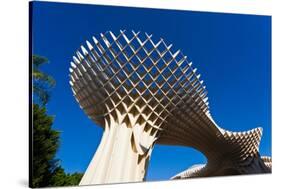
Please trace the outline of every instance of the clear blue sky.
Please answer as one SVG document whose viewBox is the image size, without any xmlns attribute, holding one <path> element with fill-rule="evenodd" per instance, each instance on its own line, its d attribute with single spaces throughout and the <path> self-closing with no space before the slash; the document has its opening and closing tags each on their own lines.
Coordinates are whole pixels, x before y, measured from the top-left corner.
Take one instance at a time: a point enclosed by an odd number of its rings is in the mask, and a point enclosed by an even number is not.
<svg viewBox="0 0 281 189">
<path fill-rule="evenodd" d="M 57 3 L 35 2 L 33 13 L 33 53 L 47 57 L 51 62 L 42 69 L 56 79 L 57 84 L 52 93 L 51 100 L 47 106 L 49 114 L 55 115 L 54 128 L 61 131 L 61 144 L 57 155 L 66 171 L 71 173 L 76 171 L 84 172 L 88 165 L 100 141 L 102 134 L 102 129 L 89 120 L 80 108 L 72 95 L 69 83 L 68 69 L 74 52 L 87 40 L 91 40 L 91 36 L 110 30 L 117 33 L 121 29 L 149 32 L 154 34 L 155 39 L 162 37 L 184 53 L 202 75 L 209 92 L 210 110 L 216 122 L 223 128 L 235 131 L 243 131 L 260 126 L 264 128 L 260 151 L 262 155 L 271 155 L 271 17 L 264 16 L 206 13 L 183 11 L 148 9 L 101 6 Z M 199 151 L 186 147 L 173 147 L 156 145 L 153 151 L 146 180 L 165 180 L 184 170 L 194 164 L 207 162 L 205 158 Z"/>
</svg>

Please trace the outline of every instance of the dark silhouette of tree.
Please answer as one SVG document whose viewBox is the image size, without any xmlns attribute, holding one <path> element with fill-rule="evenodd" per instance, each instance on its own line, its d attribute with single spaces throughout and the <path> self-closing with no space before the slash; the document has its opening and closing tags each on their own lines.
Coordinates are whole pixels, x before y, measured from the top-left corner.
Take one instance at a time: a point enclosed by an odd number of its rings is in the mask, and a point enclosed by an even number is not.
<svg viewBox="0 0 281 189">
<path fill-rule="evenodd" d="M 55 85 L 55 81 L 52 76 L 49 75 L 45 73 L 41 70 L 41 66 L 47 63 L 48 63 L 48 59 L 44 57 L 36 55 L 33 55 L 32 58 L 32 63 L 33 69 L 32 73 L 33 81 L 33 92 L 35 99 L 36 100 L 37 100 L 39 104 L 45 105 L 49 100 L 50 96 L 50 89 L 54 87 Z"/>
<path fill-rule="evenodd" d="M 50 180 L 50 186 L 73 186 L 78 185 L 83 175 L 84 174 L 80 173 L 66 174 L 63 168 L 62 167 L 57 167 L 53 173 L 53 175 Z"/>
<path fill-rule="evenodd" d="M 83 175 L 82 173 L 77 173 L 71 174 L 65 173 L 64 169 L 61 167 L 58 159 L 55 159 L 55 155 L 59 147 L 60 139 L 60 133 L 52 128 L 54 117 L 47 115 L 45 104 L 49 101 L 50 97 L 50 90 L 55 86 L 55 81 L 52 76 L 50 76 L 43 72 L 40 68 L 40 66 L 48 62 L 48 60 L 42 56 L 34 55 L 32 58 L 33 70 L 32 74 L 33 82 L 33 95 L 37 98 L 33 99 L 32 108 L 33 111 L 32 116 L 33 127 L 32 128 L 32 150 L 31 164 L 31 177 L 30 186 L 33 187 L 60 186 L 78 185 Z"/>
<path fill-rule="evenodd" d="M 32 166 L 32 187 L 40 187 L 49 185 L 49 180 L 52 175 L 52 169 L 56 169 L 56 164 L 57 160 L 54 159 L 57 150 L 59 146 L 59 132 L 54 130 L 51 128 L 53 121 L 53 117 L 46 114 L 46 108 L 35 104 L 33 106 L 33 144 L 32 159 L 33 157 Z"/>
</svg>

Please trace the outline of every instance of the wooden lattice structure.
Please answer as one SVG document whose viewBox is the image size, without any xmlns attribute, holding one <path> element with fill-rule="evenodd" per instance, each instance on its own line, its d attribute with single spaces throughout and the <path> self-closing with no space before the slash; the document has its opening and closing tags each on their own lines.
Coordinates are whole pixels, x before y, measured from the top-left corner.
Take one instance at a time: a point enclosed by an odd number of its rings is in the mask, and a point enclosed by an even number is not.
<svg viewBox="0 0 281 189">
<path fill-rule="evenodd" d="M 232 133 L 219 128 L 214 121 L 210 113 L 206 88 L 197 71 L 187 59 L 180 50 L 173 50 L 172 44 L 167 44 L 162 38 L 156 41 L 152 40 L 152 36 L 146 33 L 121 31 L 116 35 L 110 31 L 93 38 L 93 42 L 86 41 L 87 47 L 82 46 L 73 58 L 70 70 L 70 84 L 75 98 L 88 117 L 104 129 L 103 137 L 94 157 L 89 166 L 80 184 L 106 183 L 140 181 L 144 179 L 152 148 L 155 143 L 162 144 L 190 146 L 202 151 L 207 157 L 210 163 L 216 165 L 226 151 L 230 149 L 236 150 L 244 158 L 258 153 L 258 147 L 261 134 L 259 129 L 249 133 Z M 222 148 L 220 153 L 217 148 Z M 237 154 L 234 159 L 239 159 Z"/>
</svg>

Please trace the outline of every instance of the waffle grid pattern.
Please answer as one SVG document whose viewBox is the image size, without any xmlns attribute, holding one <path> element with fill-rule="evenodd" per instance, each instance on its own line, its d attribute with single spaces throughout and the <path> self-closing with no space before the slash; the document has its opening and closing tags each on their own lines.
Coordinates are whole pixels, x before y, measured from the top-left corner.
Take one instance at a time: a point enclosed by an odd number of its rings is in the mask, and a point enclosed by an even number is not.
<svg viewBox="0 0 281 189">
<path fill-rule="evenodd" d="M 154 143 L 173 145 L 192 146 L 206 155 L 209 163 L 185 171 L 172 178 L 182 178 L 206 175 L 212 176 L 211 173 L 224 174 L 224 169 L 229 168 L 247 173 L 253 171 L 261 171 L 271 166 L 271 160 L 265 158 L 261 160 L 259 154 L 259 146 L 263 129 L 258 128 L 245 132 L 233 132 L 222 129 L 217 126 L 210 113 L 206 87 L 200 75 L 180 50 L 173 50 L 173 45 L 166 43 L 163 39 L 153 40 L 151 35 L 141 32 L 127 32 L 122 30 L 116 35 L 110 31 L 103 33 L 98 37 L 94 37 L 92 42 L 86 41 L 86 48 L 83 44 L 71 61 L 70 76 L 70 83 L 75 99 L 90 119 L 105 129 L 104 136 L 96 155 L 82 180 L 82 184 L 97 183 L 108 181 L 113 181 L 117 178 L 121 179 L 128 178 L 135 180 L 143 179 Z M 116 159 L 109 157 L 122 148 L 123 156 L 119 155 Z M 128 161 L 135 162 L 135 166 L 127 165 L 125 161 L 126 157 L 131 157 Z M 259 167 L 259 160 L 263 161 L 265 166 Z M 122 166 L 115 163 L 119 161 L 123 161 Z M 228 162 L 224 165 L 220 165 L 223 161 Z M 125 177 L 121 174 L 128 175 Z"/>
<path fill-rule="evenodd" d="M 110 114 L 117 118 L 117 109 L 122 114 L 131 112 L 139 117 L 137 122 L 145 123 L 147 128 L 151 127 L 157 130 L 162 130 L 161 126 L 167 122 L 167 117 L 172 117 L 172 112 L 176 112 L 179 107 L 183 108 L 187 107 L 192 109 L 189 116 L 199 120 L 204 114 L 204 119 L 208 122 L 209 108 L 206 88 L 200 78 L 200 74 L 195 73 L 197 69 L 192 69 L 192 63 L 188 62 L 186 57 L 179 50 L 172 52 L 172 45 L 167 45 L 162 38 L 156 43 L 153 42 L 152 35 L 138 33 L 121 31 L 119 35 L 116 36 L 110 31 L 100 35 L 100 39 L 93 37 L 94 45 L 87 41 L 88 50 L 82 45 L 80 53 L 78 50 L 71 63 L 70 74 L 70 83 L 75 97 L 81 107 L 89 117 L 101 125 L 103 125 L 103 120 Z M 124 119 L 129 119 L 129 116 L 125 116 Z"/>
</svg>

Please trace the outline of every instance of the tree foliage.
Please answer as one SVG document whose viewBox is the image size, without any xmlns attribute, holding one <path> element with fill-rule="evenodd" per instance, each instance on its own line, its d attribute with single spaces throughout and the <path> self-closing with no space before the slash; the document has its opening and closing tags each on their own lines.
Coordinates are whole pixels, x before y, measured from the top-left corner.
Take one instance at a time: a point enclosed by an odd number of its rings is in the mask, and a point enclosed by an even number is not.
<svg viewBox="0 0 281 189">
<path fill-rule="evenodd" d="M 77 173 L 71 174 L 65 173 L 64 169 L 59 165 L 59 160 L 55 159 L 55 155 L 58 149 L 59 145 L 59 141 L 60 133 L 57 131 L 52 129 L 53 117 L 46 114 L 46 108 L 35 104 L 33 106 L 33 136 L 32 173 L 32 187 L 60 186 L 65 186 L 78 185 L 83 175 L 82 173 Z"/>
<path fill-rule="evenodd" d="M 33 154 L 32 159 L 33 157 L 32 172 L 32 183 L 33 187 L 37 187 L 44 186 L 48 185 L 48 181 L 52 174 L 52 169 L 56 168 L 57 160 L 54 159 L 57 150 L 59 146 L 59 132 L 54 130 L 53 131 L 51 127 L 53 122 L 53 117 L 46 114 L 46 107 L 39 107 L 36 103 L 33 107 L 33 150 Z"/>
<path fill-rule="evenodd" d="M 48 59 L 44 57 L 36 55 L 33 55 L 32 58 L 32 63 L 33 69 L 32 73 L 33 83 L 33 92 L 38 103 L 44 105 L 49 101 L 50 95 L 50 89 L 54 87 L 55 85 L 55 81 L 52 76 L 49 75 L 45 73 L 41 70 L 41 66 L 47 63 L 48 63 Z"/>
<path fill-rule="evenodd" d="M 61 186 L 65 186 L 78 185 L 83 175 L 82 173 L 75 173 L 73 174 L 65 173 L 64 169 L 60 166 L 59 160 L 54 158 L 59 147 L 60 141 L 60 133 L 52 128 L 54 117 L 47 115 L 45 104 L 49 101 L 50 95 L 50 89 L 55 86 L 55 81 L 52 77 L 41 71 L 40 66 L 49 61 L 45 58 L 40 56 L 34 55 L 32 65 L 33 63 L 33 70 L 32 74 L 33 80 L 33 93 L 37 98 L 39 104 L 32 104 L 33 112 L 32 145 L 32 160 L 31 181 L 30 183 L 31 187 Z"/>
<path fill-rule="evenodd" d="M 53 173 L 53 175 L 50 180 L 50 185 L 53 186 L 73 186 L 78 185 L 83 175 L 82 173 L 75 173 L 71 174 L 65 173 L 64 169 L 62 167 L 57 167 Z"/>
</svg>

